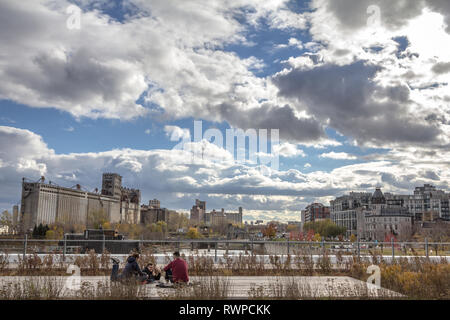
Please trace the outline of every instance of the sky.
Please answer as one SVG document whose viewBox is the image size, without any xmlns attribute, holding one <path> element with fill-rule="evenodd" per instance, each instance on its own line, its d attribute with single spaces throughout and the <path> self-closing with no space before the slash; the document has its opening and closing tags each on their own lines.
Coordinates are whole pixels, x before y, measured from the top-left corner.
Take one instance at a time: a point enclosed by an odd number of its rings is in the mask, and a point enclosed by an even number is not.
<svg viewBox="0 0 450 320">
<path fill-rule="evenodd" d="M 102 172 L 116 172 L 123 176 L 123 185 L 141 189 L 143 204 L 156 197 L 163 207 L 188 212 L 197 198 L 207 202 L 207 209 L 236 211 L 239 206 L 244 207 L 244 220 L 300 220 L 300 210 L 315 201 L 328 205 L 330 200 L 351 191 L 372 192 L 378 185 L 383 191 L 407 194 L 426 182 L 449 191 L 450 174 L 450 2 L 446 0 L 298 0 L 236 0 L 232 1 L 120 0 L 42 0 L 26 1 L 0 0 L 0 209 L 9 210 L 20 201 L 22 176 L 35 181 L 42 177 L 67 188 L 80 183 L 86 191 L 101 187 Z M 270 134 L 267 151 L 259 139 L 256 151 L 251 145 L 227 147 L 226 131 L 232 129 L 261 134 L 278 130 L 279 140 Z M 200 139 L 195 138 L 195 121 L 200 121 L 202 127 Z M 202 150 L 202 158 L 191 161 L 195 150 Z M 239 149 L 247 156 L 243 161 L 237 157 Z"/>
</svg>

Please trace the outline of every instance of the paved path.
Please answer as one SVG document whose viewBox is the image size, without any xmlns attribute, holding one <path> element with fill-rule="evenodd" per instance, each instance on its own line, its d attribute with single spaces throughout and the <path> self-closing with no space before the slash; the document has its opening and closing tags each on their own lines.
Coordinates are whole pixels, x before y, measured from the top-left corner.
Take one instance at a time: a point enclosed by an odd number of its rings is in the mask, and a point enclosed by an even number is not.
<svg viewBox="0 0 450 320">
<path fill-rule="evenodd" d="M 297 288 L 295 295 L 296 298 L 352 298 L 401 297 L 401 295 L 392 291 L 348 277 L 329 277 L 325 276 L 317 277 L 303 277 L 299 276 L 291 277 L 281 277 L 255 276 L 251 277 L 237 276 L 230 277 L 191 277 L 191 283 L 195 284 L 201 282 L 205 284 L 211 283 L 218 280 L 223 286 L 226 282 L 229 288 L 228 299 L 259 297 L 272 297 L 282 296 L 293 299 L 291 295 L 286 295 L 286 288 Z M 0 278 L 0 290 L 6 286 L 25 282 L 40 283 L 39 288 L 44 287 L 50 287 L 50 283 L 55 287 L 64 288 L 62 296 L 69 298 L 74 297 L 77 291 L 67 289 L 74 285 L 72 288 L 77 288 L 77 282 L 70 282 L 67 288 L 69 276 L 60 276 L 48 277 L 40 276 L 26 277 L 6 276 Z M 144 298 L 157 299 L 172 297 L 187 294 L 186 299 L 192 299 L 194 295 L 192 287 L 184 291 L 177 290 L 172 288 L 159 288 L 154 284 L 149 284 L 140 286 L 140 296 Z M 80 278 L 82 286 L 96 288 L 100 285 L 107 287 L 110 283 L 109 277 L 101 276 L 84 276 Z M 295 282 L 295 286 L 291 285 Z"/>
</svg>

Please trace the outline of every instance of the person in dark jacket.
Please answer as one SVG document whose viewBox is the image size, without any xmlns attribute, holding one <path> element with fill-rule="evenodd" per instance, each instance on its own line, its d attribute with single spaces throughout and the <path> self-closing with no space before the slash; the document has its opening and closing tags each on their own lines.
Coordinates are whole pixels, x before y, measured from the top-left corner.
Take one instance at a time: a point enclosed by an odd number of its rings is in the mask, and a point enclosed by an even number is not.
<svg viewBox="0 0 450 320">
<path fill-rule="evenodd" d="M 161 273 L 157 267 L 153 266 L 153 264 L 152 263 L 148 263 L 146 267 L 142 270 L 143 272 L 143 273 L 147 274 L 147 283 L 152 283 L 152 282 L 160 280 L 161 274 Z"/>
<path fill-rule="evenodd" d="M 124 269 L 120 275 L 119 272 L 119 260 L 112 258 L 113 262 L 113 267 L 111 275 L 111 281 L 118 281 L 135 279 L 136 280 L 142 282 L 147 280 L 147 275 L 142 272 L 137 261 L 139 258 L 139 253 L 134 253 L 127 258 L 127 263 Z"/>
</svg>

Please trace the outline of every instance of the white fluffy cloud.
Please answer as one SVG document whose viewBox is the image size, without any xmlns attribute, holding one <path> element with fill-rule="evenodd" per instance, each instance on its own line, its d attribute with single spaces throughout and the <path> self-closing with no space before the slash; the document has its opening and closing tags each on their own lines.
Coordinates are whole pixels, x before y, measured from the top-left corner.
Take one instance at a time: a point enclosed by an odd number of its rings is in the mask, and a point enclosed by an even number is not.
<svg viewBox="0 0 450 320">
<path fill-rule="evenodd" d="M 267 19 L 274 28 L 301 27 L 300 16 L 287 9 L 287 0 L 278 0 L 262 4 L 255 0 L 194 2 L 184 3 L 181 7 L 178 1 L 151 1 L 133 0 L 122 3 L 131 10 L 122 22 L 117 22 L 98 9 L 114 5 L 105 2 L 75 1 L 83 10 L 80 29 L 69 30 L 66 26 L 68 1 L 51 2 L 37 1 L 27 4 L 15 1 L 3 1 L 0 5 L 0 37 L 4 50 L 0 58 L 0 75 L 3 80 L 0 85 L 0 98 L 8 99 L 34 107 L 54 107 L 68 112 L 78 117 L 130 119 L 156 113 L 166 118 L 178 118 L 195 116 L 201 114 L 204 119 L 229 122 L 236 126 L 236 120 L 222 111 L 224 104 L 231 104 L 242 112 L 243 117 L 251 117 L 245 112 L 261 108 L 261 101 L 270 101 L 273 110 L 282 105 L 276 95 L 276 88 L 265 79 L 254 76 L 252 71 L 263 66 L 263 62 L 253 57 L 241 60 L 235 53 L 222 50 L 226 44 L 235 43 L 246 45 L 246 25 L 237 20 L 242 16 L 247 23 L 257 25 L 261 19 Z M 137 100 L 144 101 L 142 106 Z M 295 117 L 290 121 L 295 124 Z"/>
<path fill-rule="evenodd" d="M 319 156 L 322 158 L 327 158 L 341 160 L 356 160 L 357 158 L 356 156 L 343 152 L 330 152 L 326 153 L 323 153 Z"/>
<path fill-rule="evenodd" d="M 264 175 L 257 166 L 229 161 L 211 161 L 209 157 L 197 162 L 190 161 L 189 152 L 181 150 L 144 150 L 120 149 L 94 153 L 55 154 L 53 150 L 49 149 L 40 136 L 27 130 L 8 127 L 0 127 L 0 146 L 2 151 L 0 165 L 0 175 L 3 185 L 0 203 L 15 204 L 20 198 L 20 178 L 25 177 L 36 180 L 42 175 L 59 184 L 70 187 L 77 183 L 90 190 L 101 186 L 101 172 L 117 172 L 122 175 L 124 185 L 142 189 L 144 202 L 157 196 L 167 207 L 188 210 L 195 198 L 203 198 L 210 202 L 210 209 L 223 207 L 229 210 L 242 206 L 256 217 L 260 214 L 271 212 L 273 217 L 292 220 L 292 214 L 312 201 L 326 201 L 331 197 L 353 190 L 370 190 L 381 183 L 385 191 L 408 192 L 415 186 L 425 183 L 431 183 L 443 188 L 449 188 L 448 159 L 450 155 L 448 151 L 442 152 L 438 160 L 432 155 L 423 155 L 423 162 L 418 162 L 405 158 L 400 153 L 397 159 L 394 154 L 384 155 L 389 161 L 374 157 L 369 162 L 346 166 L 327 172 L 318 171 L 307 173 L 292 169 L 285 171 L 273 171 L 271 176 Z M 215 155 L 219 151 L 215 145 L 203 141 Z M 408 155 L 410 150 L 405 151 Z"/>
<path fill-rule="evenodd" d="M 325 129 L 332 128 L 359 146 L 384 147 L 388 153 L 368 155 L 361 160 L 366 162 L 338 168 L 329 172 L 316 171 L 306 174 L 296 170 L 276 171 L 269 178 L 249 164 L 236 164 L 229 153 L 205 141 L 188 144 L 188 150 L 203 149 L 207 155 L 201 163 L 186 163 L 184 150 L 140 150 L 124 149 L 95 153 L 55 154 L 39 136 L 30 131 L 9 127 L 0 127 L 0 173 L 4 187 L 0 203 L 12 203 L 16 200 L 21 176 L 36 178 L 43 174 L 71 185 L 77 181 L 92 187 L 99 186 L 102 171 L 119 171 L 127 184 L 139 186 L 150 197 L 159 196 L 173 206 L 182 208 L 195 194 L 212 200 L 216 205 L 233 206 L 244 200 L 252 210 L 265 210 L 262 205 L 288 213 L 315 199 L 323 200 L 348 190 L 367 190 L 380 183 L 391 191 L 405 192 L 414 185 L 429 182 L 445 188 L 449 185 L 450 114 L 449 73 L 450 53 L 450 8 L 446 0 L 395 1 L 383 0 L 312 0 L 309 4 L 312 10 L 299 15 L 288 8 L 293 4 L 286 0 L 263 1 L 255 0 L 188 2 L 131 0 L 122 2 L 129 12 L 121 22 L 101 12 L 113 2 L 84 0 L 75 1 L 83 10 L 80 30 L 66 29 L 68 1 L 34 1 L 30 3 L 9 0 L 0 2 L 0 38 L 2 45 L 0 60 L 0 97 L 33 107 L 50 107 L 68 112 L 76 117 L 131 119 L 150 115 L 163 120 L 190 117 L 229 123 L 232 127 L 280 129 L 280 155 L 287 157 L 305 156 L 299 145 L 330 148 L 341 144 L 328 138 Z M 261 21 L 270 28 L 307 30 L 313 40 L 306 43 L 291 37 L 287 45 L 305 49 L 304 54 L 286 59 L 285 69 L 273 76 L 263 77 L 254 76 L 267 63 L 254 57 L 242 59 L 236 54 L 225 50 L 227 44 L 252 45 L 247 33 L 249 26 L 261 28 Z M 166 125 L 166 133 L 176 139 L 189 138 L 188 130 Z M 338 160 L 353 159 L 351 155 L 328 150 L 321 156 Z M 373 4 L 380 9 L 379 23 L 374 23 L 375 16 L 367 11 Z"/>
<path fill-rule="evenodd" d="M 281 144 L 274 146 L 274 152 L 278 153 L 280 156 L 285 157 L 297 157 L 295 156 L 305 157 L 306 155 L 303 150 L 299 149 L 295 144 L 293 144 L 286 142 L 281 143 Z"/>
<path fill-rule="evenodd" d="M 450 74 L 447 70 L 447 65 L 450 60 L 449 6 L 447 1 L 434 0 L 412 1 L 367 0 L 362 1 L 346 0 L 313 0 L 310 4 L 312 11 L 307 15 L 310 26 L 309 31 L 316 45 L 300 56 L 286 59 L 287 68 L 272 78 L 279 90 L 279 95 L 288 98 L 290 105 L 298 112 L 303 112 L 332 128 L 362 146 L 397 148 L 413 145 L 432 150 L 437 147 L 444 148 L 450 143 L 449 115 L 450 111 L 448 88 Z"/>
<path fill-rule="evenodd" d="M 167 125 L 164 127 L 164 131 L 171 141 L 188 140 L 190 140 L 190 133 L 189 129 L 183 128 L 177 127 L 179 126 L 173 126 Z"/>
</svg>

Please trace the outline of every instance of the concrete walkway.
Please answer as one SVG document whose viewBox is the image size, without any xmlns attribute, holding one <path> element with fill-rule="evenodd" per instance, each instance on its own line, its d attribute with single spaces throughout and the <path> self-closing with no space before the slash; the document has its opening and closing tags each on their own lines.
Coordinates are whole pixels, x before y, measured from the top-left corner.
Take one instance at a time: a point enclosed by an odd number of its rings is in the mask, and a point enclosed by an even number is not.
<svg viewBox="0 0 450 320">
<path fill-rule="evenodd" d="M 227 299 L 236 299 L 282 297 L 292 299 L 314 298 L 318 299 L 335 298 L 365 299 L 370 298 L 399 298 L 403 296 L 389 290 L 348 277 L 330 277 L 326 276 L 314 277 L 304 277 L 300 276 L 288 277 L 255 276 L 251 277 L 242 276 L 222 277 L 191 277 L 191 282 L 193 286 L 197 285 L 199 289 L 195 293 L 191 285 L 188 289 L 180 290 L 172 288 L 157 288 L 156 283 L 139 286 L 139 297 L 148 299 L 179 298 L 184 295 L 186 299 L 203 298 L 199 296 L 200 288 L 215 287 L 220 283 L 218 291 L 227 292 Z M 51 288 L 61 288 L 61 297 L 72 298 L 80 295 L 80 291 L 76 290 L 80 285 L 85 288 L 89 287 L 96 288 L 110 285 L 109 277 L 101 276 L 82 276 L 80 280 L 67 276 L 31 276 L 27 277 L 19 276 L 0 277 L 0 290 L 7 290 L 16 284 L 33 283 L 35 288 Z M 196 284 L 203 283 L 203 287 Z M 225 286 L 229 290 L 222 290 Z"/>
</svg>

